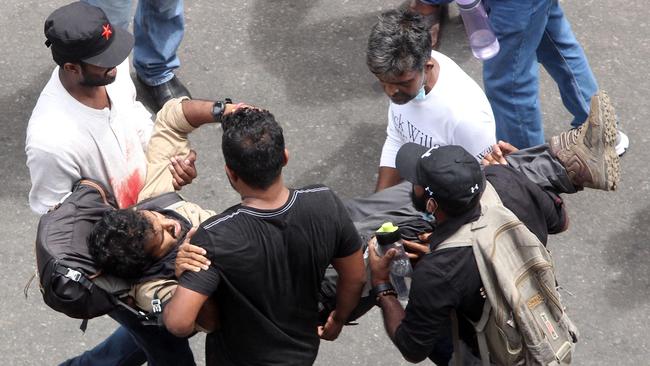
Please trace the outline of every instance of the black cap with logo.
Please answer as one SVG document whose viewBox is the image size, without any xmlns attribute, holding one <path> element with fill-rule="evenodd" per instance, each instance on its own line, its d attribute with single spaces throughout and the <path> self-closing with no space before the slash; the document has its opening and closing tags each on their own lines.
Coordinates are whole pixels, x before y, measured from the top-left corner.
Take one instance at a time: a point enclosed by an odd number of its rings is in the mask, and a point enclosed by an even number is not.
<svg viewBox="0 0 650 366">
<path fill-rule="evenodd" d="M 112 68 L 120 64 L 127 58 L 133 47 L 134 37 L 126 30 L 113 27 L 104 13 L 100 8 L 81 2 L 75 2 L 55 10 L 45 21 L 44 32 L 47 39 L 46 46 L 50 47 L 55 60 L 80 61 L 93 65 L 106 68 Z"/>
<path fill-rule="evenodd" d="M 424 187 L 426 193 L 440 204 L 449 214 L 459 214 L 474 206 L 484 189 L 485 185 L 485 178 L 480 165 L 476 159 L 461 146 L 453 145 L 429 148 L 413 143 L 408 143 L 403 145 L 397 153 L 396 166 L 401 176 L 411 183 Z"/>
</svg>

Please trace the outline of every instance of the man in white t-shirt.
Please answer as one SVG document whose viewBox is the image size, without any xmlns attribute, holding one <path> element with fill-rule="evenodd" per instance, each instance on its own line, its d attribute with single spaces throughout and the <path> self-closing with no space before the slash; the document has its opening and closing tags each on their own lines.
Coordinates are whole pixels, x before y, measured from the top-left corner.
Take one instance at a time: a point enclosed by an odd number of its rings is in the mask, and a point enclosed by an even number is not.
<svg viewBox="0 0 650 366">
<path fill-rule="evenodd" d="M 81 2 L 76 2 L 55 10 L 45 21 L 46 45 L 51 49 L 53 58 L 58 66 L 39 97 L 28 124 L 25 150 L 32 183 L 29 199 L 31 208 L 38 213 L 44 213 L 70 192 L 74 183 L 82 177 L 100 181 L 114 194 L 120 207 L 127 207 L 137 202 L 147 174 L 145 151 L 153 125 L 151 116 L 135 98 L 135 88 L 129 76 L 127 58 L 133 46 L 133 36 L 125 30 L 113 27 L 101 9 Z M 144 329 L 134 316 L 116 311 L 108 314 L 122 324 L 110 337 L 93 349 L 74 359 L 68 360 L 65 364 L 84 365 L 114 364 L 127 365 L 139 365 L 146 361 L 151 365 L 194 365 L 194 360 L 187 340 L 174 337 L 163 329 Z M 193 155 L 172 158 L 172 169 L 176 188 L 191 181 L 196 174 Z"/>
<path fill-rule="evenodd" d="M 452 60 L 439 52 L 431 51 L 431 36 L 420 16 L 407 10 L 392 10 L 382 14 L 372 29 L 368 42 L 367 63 L 370 70 L 378 78 L 390 100 L 388 115 L 387 137 L 381 155 L 376 191 L 394 186 L 403 180 L 395 168 L 395 158 L 398 150 L 404 143 L 413 142 L 428 147 L 451 145 L 460 145 L 481 161 L 496 142 L 494 117 L 488 100 L 478 84 L 472 79 Z"/>
<path fill-rule="evenodd" d="M 108 20 L 97 23 L 98 30 L 91 27 L 78 33 L 78 39 L 72 40 L 60 32 L 70 26 L 65 17 L 92 9 L 99 9 L 89 5 L 75 3 L 54 12 L 46 22 L 46 35 L 54 60 L 59 66 L 55 68 L 50 79 L 40 95 L 28 124 L 25 148 L 32 186 L 29 196 L 30 206 L 36 213 L 44 213 L 69 192 L 76 181 L 83 177 L 100 181 L 114 194 L 120 207 L 127 207 L 137 202 L 138 193 L 143 186 L 146 174 L 146 160 L 144 152 L 150 137 L 153 124 L 150 113 L 137 101 L 135 87 L 129 76 L 128 59 L 133 43 L 133 36 L 124 30 L 112 27 Z M 99 38 L 91 38 L 94 31 Z M 184 169 L 179 169 L 180 174 L 184 175 Z"/>
</svg>

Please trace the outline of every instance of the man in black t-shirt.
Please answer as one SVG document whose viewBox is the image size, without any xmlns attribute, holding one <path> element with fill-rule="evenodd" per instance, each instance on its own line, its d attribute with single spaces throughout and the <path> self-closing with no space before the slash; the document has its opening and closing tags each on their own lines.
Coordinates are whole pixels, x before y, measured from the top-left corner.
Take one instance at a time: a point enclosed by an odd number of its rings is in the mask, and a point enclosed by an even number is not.
<svg viewBox="0 0 650 366">
<path fill-rule="evenodd" d="M 222 148 L 226 164 L 225 170 L 232 186 L 241 196 L 241 203 L 202 223 L 194 235 L 188 234 L 186 241 L 204 248 L 211 263 L 209 269 L 197 272 L 185 271 L 179 279 L 179 286 L 164 311 L 164 323 L 171 332 L 184 337 L 193 331 L 199 311 L 210 296 L 216 296 L 221 314 L 219 328 L 206 337 L 206 360 L 208 365 L 253 365 L 267 364 L 304 365 L 314 363 L 320 339 L 333 340 L 338 336 L 344 323 L 358 302 L 365 278 L 360 239 L 342 204 L 328 187 L 314 186 L 298 189 L 289 189 L 283 184 L 282 171 L 288 160 L 281 128 L 269 112 L 244 108 L 226 117 L 222 123 L 223 131 Z M 325 270 L 330 262 L 339 273 L 336 308 L 322 327 L 318 327 L 318 294 Z"/>
<path fill-rule="evenodd" d="M 514 168 L 506 165 L 489 165 L 483 170 L 472 156 L 461 147 L 453 145 L 429 149 L 409 142 L 400 148 L 396 160 L 399 173 L 413 184 L 412 193 L 413 204 L 418 211 L 429 213 L 435 217 L 434 232 L 429 236 L 427 244 L 421 246 L 422 254 L 413 272 L 408 306 L 404 309 L 396 298 L 388 277 L 390 260 L 395 253 L 390 251 L 380 259 L 374 250 L 369 250 L 373 291 L 381 308 L 387 333 L 404 357 L 411 362 L 419 362 L 428 357 L 438 365 L 447 365 L 451 357 L 451 324 L 449 316 L 452 310 L 458 311 L 460 337 L 476 356 L 476 337 L 473 327 L 467 320 L 477 322 L 481 317 L 485 299 L 481 293 L 482 283 L 472 247 L 453 247 L 435 251 L 436 246 L 449 238 L 465 224 L 476 221 L 481 215 L 480 199 L 487 180 L 494 187 L 505 207 L 512 211 L 542 243 L 546 244 L 548 235 L 566 230 L 568 221 L 562 201 L 558 195 L 535 184 Z M 599 167 L 592 165 L 594 176 L 606 171 L 606 184 L 591 187 L 606 190 L 615 187 L 618 181 L 617 171 L 611 170 L 604 164 Z M 600 154 L 616 158 L 612 143 L 599 141 Z M 592 125 L 585 128 L 595 130 Z"/>
</svg>

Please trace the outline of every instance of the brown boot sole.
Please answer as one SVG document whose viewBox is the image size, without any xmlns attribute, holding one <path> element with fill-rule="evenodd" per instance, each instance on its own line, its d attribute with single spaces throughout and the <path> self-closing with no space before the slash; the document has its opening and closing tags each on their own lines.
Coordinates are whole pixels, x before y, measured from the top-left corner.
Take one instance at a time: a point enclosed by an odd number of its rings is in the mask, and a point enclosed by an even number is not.
<svg viewBox="0 0 650 366">
<path fill-rule="evenodd" d="M 614 148 L 608 148 L 605 158 L 607 180 L 608 190 L 617 190 L 620 178 L 620 159 Z"/>
<path fill-rule="evenodd" d="M 597 108 L 598 113 L 589 116 L 599 119 L 602 124 L 603 138 L 605 145 L 605 163 L 607 187 L 606 190 L 616 190 L 620 177 L 620 160 L 615 150 L 617 134 L 615 111 L 609 97 L 606 92 L 602 90 L 592 98 L 591 108 Z"/>
<path fill-rule="evenodd" d="M 601 123 L 597 123 L 598 125 L 602 125 L 604 136 L 604 141 L 607 146 L 615 146 L 616 142 L 617 134 L 615 110 L 606 91 L 600 90 L 592 99 L 591 108 L 598 107 L 598 115 L 593 114 L 589 117 L 598 118 Z"/>
</svg>

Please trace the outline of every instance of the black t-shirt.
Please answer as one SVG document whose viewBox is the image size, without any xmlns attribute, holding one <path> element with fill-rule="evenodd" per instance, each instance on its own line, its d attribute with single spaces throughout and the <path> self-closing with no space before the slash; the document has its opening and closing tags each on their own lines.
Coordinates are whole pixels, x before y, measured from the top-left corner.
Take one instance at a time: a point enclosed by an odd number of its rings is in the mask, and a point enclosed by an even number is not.
<svg viewBox="0 0 650 366">
<path fill-rule="evenodd" d="M 186 272 L 180 278 L 180 285 L 208 296 L 215 294 L 219 309 L 221 328 L 208 335 L 206 341 L 206 357 L 209 364 L 230 365 L 305 365 L 314 363 L 319 344 L 317 333 L 318 307 L 318 294 L 325 270 L 333 258 L 347 257 L 360 249 L 360 239 L 352 222 L 340 201 L 328 187 L 313 186 L 290 191 L 289 200 L 277 210 L 260 210 L 240 205 L 232 207 L 203 223 L 192 239 L 192 243 L 204 247 L 212 263 L 208 271 Z"/>
<path fill-rule="evenodd" d="M 479 295 L 482 284 L 471 246 L 445 249 L 425 255 L 418 263 L 413 273 L 411 290 L 405 316 L 395 335 L 395 343 L 405 357 L 410 360 L 421 360 L 428 356 L 436 358 L 431 352 L 442 337 L 451 337 L 449 315 L 451 310 L 455 308 L 459 312 L 460 336 L 470 347 L 475 345 L 475 334 L 472 327 L 464 318 L 467 317 L 473 321 L 479 321 L 485 300 Z M 529 180 L 522 174 L 508 165 L 487 166 L 485 170 L 486 179 L 493 185 L 504 205 L 509 209 L 545 244 L 549 233 L 559 232 L 564 226 L 565 218 L 561 200 L 555 195 L 543 190 Z M 450 236 L 456 230 L 445 230 L 445 225 L 454 225 L 458 227 L 465 223 L 475 221 L 480 215 L 471 213 L 461 219 L 465 222 L 452 219 L 440 225 L 430 237 L 431 243 L 440 243 Z"/>
</svg>

